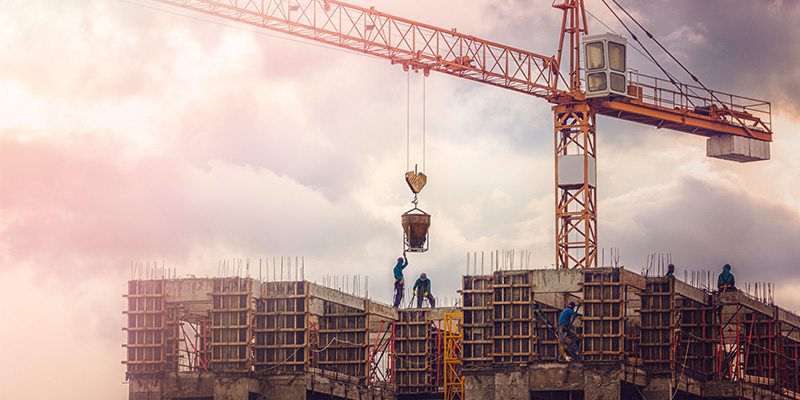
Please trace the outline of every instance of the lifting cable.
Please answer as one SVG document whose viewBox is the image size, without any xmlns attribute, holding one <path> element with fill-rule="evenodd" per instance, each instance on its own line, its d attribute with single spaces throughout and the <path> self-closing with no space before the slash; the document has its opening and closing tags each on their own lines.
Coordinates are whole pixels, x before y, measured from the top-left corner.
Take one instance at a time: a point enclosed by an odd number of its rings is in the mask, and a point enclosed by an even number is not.
<svg viewBox="0 0 800 400">
<path fill-rule="evenodd" d="M 729 108 L 707 87 L 682 63 L 664 46 L 631 14 L 615 0 L 610 0 L 624 13 L 653 41 L 674 61 L 704 90 L 709 93 L 712 99 L 725 109 Z M 730 115 L 743 127 L 744 127 L 749 136 L 752 137 L 750 130 L 742 119 L 738 116 L 732 113 Z M 623 25 L 629 33 L 633 34 L 621 20 L 608 4 L 606 0 L 602 0 L 606 6 Z M 669 74 L 659 65 L 663 72 L 669 77 Z M 689 95 L 682 93 L 679 88 L 679 92 L 683 95 L 687 96 L 687 102 Z M 635 35 L 633 37 L 637 42 L 641 43 Z"/>
<path fill-rule="evenodd" d="M 422 82 L 422 90 L 423 94 L 422 99 L 423 99 L 422 104 L 422 173 L 426 172 L 425 164 L 426 162 L 426 77 L 423 73 Z"/>
<path fill-rule="evenodd" d="M 635 42 L 637 43 L 631 43 L 633 49 L 643 57 L 658 67 L 657 61 L 652 57 L 647 55 L 644 51 L 639 48 L 642 47 L 641 43 Z M 618 36 L 623 36 L 613 29 L 608 25 L 601 19 L 592 13 L 588 10 L 586 10 L 587 14 L 593 18 L 610 32 Z M 674 78 L 675 77 L 668 73 L 668 77 Z"/>
<path fill-rule="evenodd" d="M 646 29 L 624 8 L 615 0 L 610 0 L 622 11 L 652 40 L 673 60 L 697 83 L 704 89 L 710 93 L 713 97 L 713 93 L 690 71 L 667 49 Z"/>
<path fill-rule="evenodd" d="M 601 0 L 604 4 L 609 10 L 636 42 L 640 44 L 642 48 L 656 65 L 665 75 L 669 80 L 678 90 L 681 95 L 688 97 L 687 95 L 683 93 L 682 89 L 679 82 L 678 82 L 660 65 L 656 59 L 632 31 L 619 16 L 615 10 L 610 7 L 606 0 Z M 613 1 L 618 5 L 615 0 L 611 0 Z"/>
<path fill-rule="evenodd" d="M 407 72 L 407 91 L 406 95 L 407 99 L 407 118 L 406 122 L 407 140 L 407 162 L 406 171 L 410 171 L 410 72 Z"/>
<path fill-rule="evenodd" d="M 426 78 L 423 74 L 422 83 L 422 168 L 420 172 L 426 172 Z M 410 166 L 410 89 L 410 78 L 411 74 L 409 70 L 407 73 L 406 109 L 407 108 L 406 128 L 407 162 L 406 171 L 411 171 Z"/>
</svg>

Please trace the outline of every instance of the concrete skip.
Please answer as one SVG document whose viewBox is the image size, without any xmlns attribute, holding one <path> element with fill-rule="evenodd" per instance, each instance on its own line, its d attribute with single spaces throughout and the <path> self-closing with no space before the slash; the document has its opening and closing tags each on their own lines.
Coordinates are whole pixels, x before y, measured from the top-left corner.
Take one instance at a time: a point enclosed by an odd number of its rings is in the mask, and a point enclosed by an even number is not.
<svg viewBox="0 0 800 400">
<path fill-rule="evenodd" d="M 748 162 L 766 160 L 770 160 L 770 142 L 738 136 L 728 135 L 711 136 L 707 140 L 707 156 L 741 163 Z"/>
</svg>

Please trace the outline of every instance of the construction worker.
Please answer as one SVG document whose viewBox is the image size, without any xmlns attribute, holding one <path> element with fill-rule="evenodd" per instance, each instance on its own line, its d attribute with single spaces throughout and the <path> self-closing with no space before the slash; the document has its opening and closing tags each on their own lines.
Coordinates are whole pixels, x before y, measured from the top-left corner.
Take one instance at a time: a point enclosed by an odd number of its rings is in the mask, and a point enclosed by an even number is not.
<svg viewBox="0 0 800 400">
<path fill-rule="evenodd" d="M 403 296 L 404 286 L 404 279 L 403 270 L 407 267 L 408 263 L 407 257 L 405 251 L 402 257 L 398 258 L 393 270 L 394 280 L 394 298 L 393 307 L 398 308 L 402 300 Z"/>
<path fill-rule="evenodd" d="M 432 309 L 435 307 L 435 299 L 431 292 L 431 282 L 427 277 L 425 273 L 422 273 L 415 283 L 413 287 L 417 298 L 417 308 L 422 308 L 423 299 L 427 298 Z"/>
<path fill-rule="evenodd" d="M 675 267 L 673 264 L 669 264 L 668 267 L 667 274 L 666 272 L 665 277 L 674 278 L 674 275 Z"/>
<path fill-rule="evenodd" d="M 718 276 L 718 290 L 722 292 L 731 291 L 737 290 L 735 286 L 735 279 L 734 275 L 730 272 L 731 268 L 730 264 L 724 264 L 722 273 Z"/>
<path fill-rule="evenodd" d="M 572 357 L 575 354 L 570 354 L 571 345 L 577 340 L 577 336 L 573 329 L 573 319 L 582 315 L 575 311 L 575 303 L 571 300 L 567 307 L 560 313 L 558 321 L 558 332 L 559 340 L 564 348 L 568 356 Z M 566 361 L 570 361 L 569 357 Z"/>
</svg>

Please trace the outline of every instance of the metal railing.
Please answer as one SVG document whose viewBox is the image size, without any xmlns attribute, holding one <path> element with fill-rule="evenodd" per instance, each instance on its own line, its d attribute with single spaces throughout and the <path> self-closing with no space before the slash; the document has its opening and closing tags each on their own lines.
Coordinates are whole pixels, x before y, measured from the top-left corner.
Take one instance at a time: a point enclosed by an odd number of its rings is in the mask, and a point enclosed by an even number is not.
<svg viewBox="0 0 800 400">
<path fill-rule="evenodd" d="M 772 132 L 771 109 L 771 102 L 714 90 L 707 90 L 701 87 L 682 83 L 674 84 L 668 80 L 639 73 L 635 70 L 628 70 L 628 83 L 641 89 L 641 97 L 636 96 L 645 103 L 661 107 L 687 110 L 698 113 L 711 112 L 712 105 L 719 111 L 718 115 L 733 125 L 745 125 L 749 128 L 768 132 Z"/>
</svg>

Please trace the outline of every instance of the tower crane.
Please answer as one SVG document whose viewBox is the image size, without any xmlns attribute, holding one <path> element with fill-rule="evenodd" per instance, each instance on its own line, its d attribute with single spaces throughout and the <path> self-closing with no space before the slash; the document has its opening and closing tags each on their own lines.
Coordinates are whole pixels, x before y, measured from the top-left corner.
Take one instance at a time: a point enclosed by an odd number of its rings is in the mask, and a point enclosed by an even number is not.
<svg viewBox="0 0 800 400">
<path fill-rule="evenodd" d="M 648 76 L 626 68 L 627 43 L 625 38 L 613 34 L 589 35 L 584 0 L 555 0 L 552 6 L 562 13 L 561 28 L 556 55 L 548 56 L 464 34 L 455 29 L 446 29 L 335 0 L 154 0 L 194 11 L 385 59 L 407 70 L 420 71 L 427 75 L 432 71 L 499 87 L 541 98 L 551 103 L 554 117 L 555 209 L 555 251 L 557 268 L 594 267 L 598 262 L 596 152 L 596 115 L 600 115 L 700 136 L 707 137 L 707 156 L 738 162 L 769 160 L 769 145 L 772 140 L 771 103 L 766 101 L 710 90 L 692 76 L 699 86 L 680 83 L 667 73 L 667 79 Z M 562 62 L 569 74 L 562 75 Z"/>
</svg>

